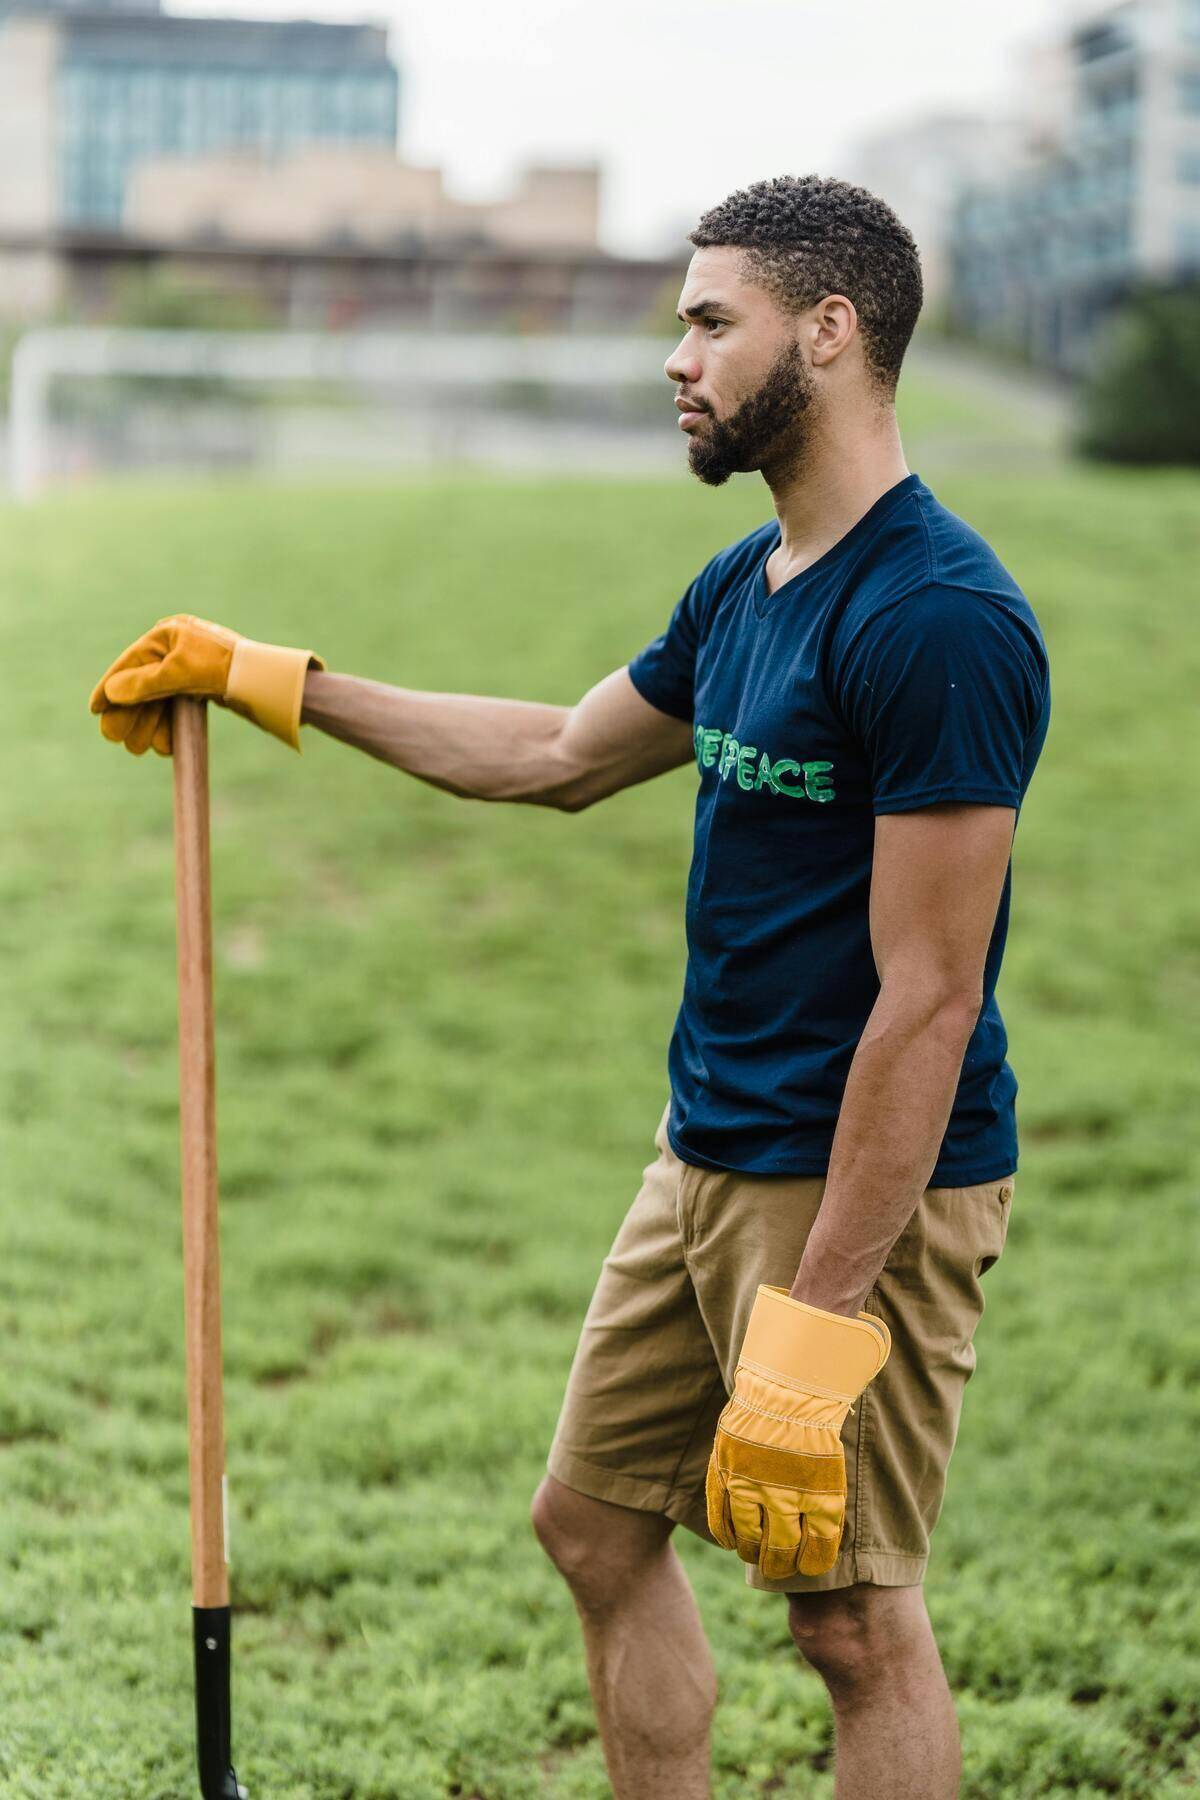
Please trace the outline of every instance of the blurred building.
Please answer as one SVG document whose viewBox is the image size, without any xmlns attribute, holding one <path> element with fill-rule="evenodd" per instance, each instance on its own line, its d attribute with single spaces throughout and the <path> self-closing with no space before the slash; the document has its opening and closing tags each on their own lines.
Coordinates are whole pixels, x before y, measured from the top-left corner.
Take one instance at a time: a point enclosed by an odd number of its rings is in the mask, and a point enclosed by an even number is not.
<svg viewBox="0 0 1200 1800">
<path fill-rule="evenodd" d="M 239 146 L 273 158 L 313 143 L 396 145 L 399 77 L 382 26 L 167 15 L 151 0 L 82 4 L 19 0 L 0 25 L 0 220 L 6 228 L 119 227 L 130 183 L 143 161 L 160 156 L 194 157 Z"/>
<path fill-rule="evenodd" d="M 159 157 L 142 161 L 131 179 L 123 221 L 128 234 L 169 244 L 216 238 L 232 243 L 298 247 L 336 244 L 383 248 L 410 245 L 491 244 L 529 248 L 596 249 L 598 235 L 600 174 L 596 166 L 527 168 L 513 196 L 489 203 L 465 203 L 446 194 L 441 170 L 404 164 L 387 148 L 311 145 L 276 159 L 242 151 L 191 157 Z"/>
<path fill-rule="evenodd" d="M 471 203 L 447 194 L 440 170 L 408 166 L 396 157 L 400 79 L 381 26 L 167 15 L 155 0 L 0 0 L 0 317 L 31 319 L 56 311 L 91 320 L 108 317 L 130 275 L 166 270 L 179 284 L 250 295 L 282 325 L 554 330 L 635 324 L 657 306 L 681 259 L 649 261 L 608 256 L 598 245 L 600 173 L 597 167 L 530 167 L 504 199 Z"/>
<path fill-rule="evenodd" d="M 1022 140 L 1023 128 L 1018 120 L 989 119 L 976 115 L 950 113 L 921 116 L 878 132 L 854 145 L 838 172 L 884 199 L 914 235 L 921 255 L 926 317 L 939 313 L 950 281 L 947 241 L 961 187 L 973 181 L 994 180 L 1009 168 Z"/>
<path fill-rule="evenodd" d="M 239 146 L 269 157 L 308 143 L 395 145 L 400 82 L 382 26 L 173 16 L 162 12 L 160 0 L 14 0 L 0 8 L 0 314 L 27 318 L 72 303 L 71 240 L 121 230 L 129 186 L 142 162 L 163 155 L 191 156 Z"/>
<path fill-rule="evenodd" d="M 1038 365 L 1074 376 L 1086 370 L 1098 325 L 1139 281 L 1200 278 L 1200 0 L 1125 0 L 1119 4 L 1076 11 L 1072 26 L 1029 61 L 1024 141 L 1012 167 L 996 178 L 968 183 L 956 204 L 949 243 L 949 322 L 969 336 L 1018 350 Z"/>
<path fill-rule="evenodd" d="M 166 243 L 113 232 L 63 234 L 50 253 L 55 302 L 81 322 L 105 322 L 128 292 L 130 277 L 165 272 L 175 287 L 250 298 L 261 316 L 279 328 L 547 332 L 639 330 L 649 318 L 660 328 L 665 294 L 675 303 L 687 258 L 623 258 L 599 249 L 511 246 L 462 242 L 373 245 L 342 242 L 290 245 L 213 238 Z M 0 242 L 0 315 L 38 317 L 37 296 L 26 286 L 24 312 L 16 309 L 15 253 Z"/>
</svg>

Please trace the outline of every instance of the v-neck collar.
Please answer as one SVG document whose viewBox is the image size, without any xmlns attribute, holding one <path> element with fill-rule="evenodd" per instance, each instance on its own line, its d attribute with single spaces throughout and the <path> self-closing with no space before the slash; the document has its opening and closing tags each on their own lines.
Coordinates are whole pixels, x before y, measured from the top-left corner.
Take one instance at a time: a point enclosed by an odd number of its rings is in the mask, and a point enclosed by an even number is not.
<svg viewBox="0 0 1200 1800">
<path fill-rule="evenodd" d="M 776 523 L 772 537 L 758 564 L 754 575 L 753 604 L 757 617 L 762 618 L 782 599 L 803 583 L 818 578 L 845 556 L 891 508 L 922 485 L 918 474 L 912 471 L 880 496 L 867 511 L 816 561 L 768 594 L 766 582 L 766 565 L 781 541 L 781 527 Z"/>
</svg>

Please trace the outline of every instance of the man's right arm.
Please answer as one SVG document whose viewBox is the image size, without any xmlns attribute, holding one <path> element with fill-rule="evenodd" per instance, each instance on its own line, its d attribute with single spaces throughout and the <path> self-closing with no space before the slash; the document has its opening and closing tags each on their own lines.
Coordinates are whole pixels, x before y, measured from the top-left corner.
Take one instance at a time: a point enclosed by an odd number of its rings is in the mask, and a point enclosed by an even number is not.
<svg viewBox="0 0 1200 1800">
<path fill-rule="evenodd" d="M 310 669 L 304 681 L 301 721 L 433 785 L 465 798 L 530 803 L 574 813 L 609 795 L 689 762 L 693 754 L 692 725 L 658 709 L 641 697 L 623 666 L 598 683 L 572 708 L 509 699 L 410 690 L 359 677 Z"/>
</svg>

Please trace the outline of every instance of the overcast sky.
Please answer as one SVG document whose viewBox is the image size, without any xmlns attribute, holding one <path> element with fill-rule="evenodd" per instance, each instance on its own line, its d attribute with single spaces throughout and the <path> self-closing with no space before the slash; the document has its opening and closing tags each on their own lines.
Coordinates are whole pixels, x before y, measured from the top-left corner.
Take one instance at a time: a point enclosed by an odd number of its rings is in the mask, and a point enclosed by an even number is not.
<svg viewBox="0 0 1200 1800">
<path fill-rule="evenodd" d="M 1013 52 L 1075 9 L 1067 0 L 1006 0 L 1002 7 L 969 0 L 862 0 L 857 7 L 836 8 L 802 0 L 467 0 L 177 0 L 170 10 L 347 19 L 367 16 L 389 23 L 402 74 L 400 151 L 407 161 L 444 166 L 452 192 L 467 200 L 501 195 L 523 161 L 599 160 L 604 170 L 602 237 L 609 249 L 645 253 L 676 248 L 700 211 L 748 181 L 777 173 L 844 173 L 849 149 L 862 134 L 931 109 L 1001 109 L 1013 89 Z"/>
</svg>

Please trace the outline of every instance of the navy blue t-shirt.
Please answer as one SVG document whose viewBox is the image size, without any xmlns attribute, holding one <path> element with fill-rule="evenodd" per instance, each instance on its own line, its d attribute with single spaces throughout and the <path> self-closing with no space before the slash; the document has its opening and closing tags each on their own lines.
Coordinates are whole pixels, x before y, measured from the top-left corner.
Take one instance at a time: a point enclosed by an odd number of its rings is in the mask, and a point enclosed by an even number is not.
<svg viewBox="0 0 1200 1800">
<path fill-rule="evenodd" d="M 718 553 L 688 587 L 663 633 L 628 665 L 636 689 L 656 708 L 693 724 L 699 780 L 686 910 L 688 957 L 683 996 L 670 1047 L 670 1141 L 678 1157 L 700 1166 L 768 1174 L 825 1174 L 851 1060 L 880 990 L 868 928 L 875 816 L 952 800 L 1020 808 L 1048 728 L 1050 701 L 1047 649 L 1030 605 L 987 543 L 911 473 L 893 487 L 816 563 L 768 595 L 764 564 L 781 539 L 775 520 Z M 1011 862 L 984 966 L 984 997 L 930 1186 L 962 1186 L 1003 1177 L 1017 1168 L 1016 1079 L 1006 1059 L 1007 1037 L 994 995 L 1009 918 Z"/>
</svg>

